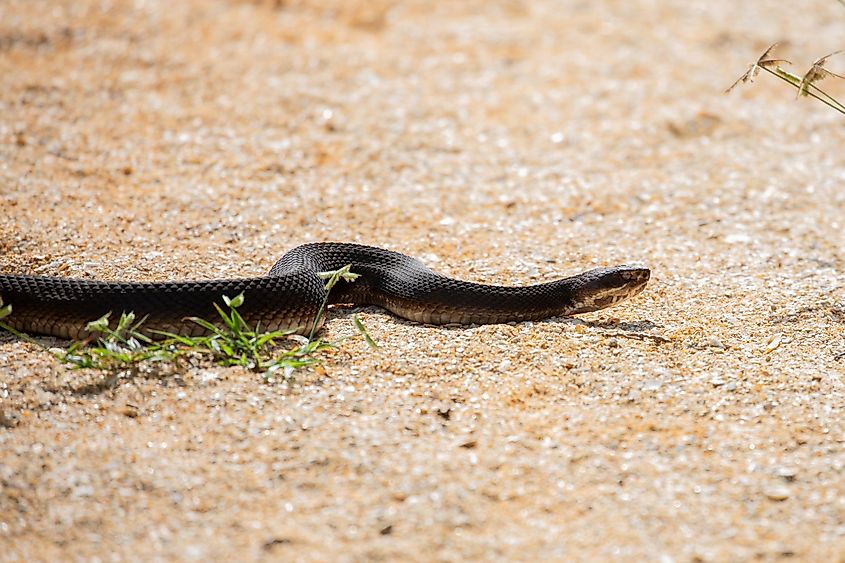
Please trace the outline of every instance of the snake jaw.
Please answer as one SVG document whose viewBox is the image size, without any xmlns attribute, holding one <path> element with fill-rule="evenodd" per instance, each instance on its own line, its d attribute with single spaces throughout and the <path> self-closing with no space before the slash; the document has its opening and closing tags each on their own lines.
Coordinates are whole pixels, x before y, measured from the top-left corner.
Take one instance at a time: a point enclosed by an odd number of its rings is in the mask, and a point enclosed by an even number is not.
<svg viewBox="0 0 845 563">
<path fill-rule="evenodd" d="M 611 306 L 640 293 L 644 290 L 650 278 L 650 269 L 639 265 L 624 265 L 610 268 L 599 268 L 585 273 L 578 277 L 583 280 L 575 290 L 571 314 L 577 314 L 595 311 Z"/>
</svg>

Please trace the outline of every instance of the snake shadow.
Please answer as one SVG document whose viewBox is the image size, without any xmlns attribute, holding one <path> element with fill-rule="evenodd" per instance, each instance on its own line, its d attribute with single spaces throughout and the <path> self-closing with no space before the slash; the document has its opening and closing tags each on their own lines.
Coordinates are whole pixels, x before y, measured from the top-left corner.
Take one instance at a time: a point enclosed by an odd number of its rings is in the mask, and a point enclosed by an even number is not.
<svg viewBox="0 0 845 563">
<path fill-rule="evenodd" d="M 605 320 L 587 320 L 577 317 L 553 317 L 539 322 L 559 325 L 582 326 L 602 332 L 609 337 L 615 336 L 643 340 L 650 340 L 659 343 L 669 342 L 669 339 L 661 335 L 648 332 L 654 329 L 662 329 L 663 326 L 648 320 L 623 321 Z"/>
<path fill-rule="evenodd" d="M 540 324 L 549 324 L 575 326 L 579 325 L 605 332 L 609 336 L 618 336 L 635 339 L 650 340 L 660 343 L 669 342 L 669 339 L 661 335 L 647 332 L 654 329 L 662 329 L 663 326 L 646 319 L 642 320 L 626 321 L 596 320 L 592 321 L 577 317 L 552 317 L 536 321 L 522 321 Z M 380 307 L 376 306 L 334 305 L 331 310 L 333 314 L 329 318 L 341 318 L 347 315 L 361 312 L 386 316 L 393 322 L 410 327 L 420 327 L 435 328 L 445 331 L 464 331 L 482 325 L 466 325 L 454 324 L 434 325 L 412 321 L 399 317 Z M 513 326 L 521 324 L 523 322 L 513 322 L 511 323 L 503 323 Z"/>
</svg>

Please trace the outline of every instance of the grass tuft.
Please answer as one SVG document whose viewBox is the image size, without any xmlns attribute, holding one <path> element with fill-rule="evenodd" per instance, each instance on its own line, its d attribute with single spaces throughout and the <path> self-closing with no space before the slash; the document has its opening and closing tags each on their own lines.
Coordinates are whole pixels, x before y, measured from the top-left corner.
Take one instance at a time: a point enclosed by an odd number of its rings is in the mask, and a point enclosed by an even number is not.
<svg viewBox="0 0 845 563">
<path fill-rule="evenodd" d="M 205 336 L 191 337 L 160 331 L 154 331 L 164 339 L 155 342 L 141 331 L 145 318 L 136 322 L 134 312 L 122 313 L 115 327 L 110 326 L 109 314 L 87 324 L 86 330 L 98 337 L 73 342 L 65 352 L 53 353 L 59 360 L 76 368 L 96 369 L 111 372 L 113 381 L 117 380 L 121 372 L 137 373 L 142 364 L 177 362 L 190 355 L 206 357 L 223 366 L 240 366 L 264 374 L 265 382 L 274 383 L 279 372 L 287 380 L 296 369 L 320 363 L 322 353 L 337 347 L 338 342 L 327 342 L 314 336 L 327 307 L 329 293 L 339 280 L 354 281 L 359 276 L 351 272 L 349 265 L 338 270 L 319 274 L 325 281 L 326 295 L 318 311 L 315 323 L 308 338 L 296 335 L 291 331 L 261 331 L 259 326 L 250 327 L 237 310 L 245 303 L 243 293 L 234 297 L 223 296 L 226 309 L 215 304 L 219 318 L 218 324 L 195 316 L 189 319 L 208 331 Z M 368 334 L 362 322 L 355 316 L 354 323 L 368 345 L 374 348 L 379 347 Z M 0 322 L 0 327 L 37 346 L 45 347 L 30 337 Z M 0 299 L 0 320 L 11 313 L 11 305 L 4 306 Z M 280 343 L 294 341 L 297 345 L 286 348 Z"/>
</svg>

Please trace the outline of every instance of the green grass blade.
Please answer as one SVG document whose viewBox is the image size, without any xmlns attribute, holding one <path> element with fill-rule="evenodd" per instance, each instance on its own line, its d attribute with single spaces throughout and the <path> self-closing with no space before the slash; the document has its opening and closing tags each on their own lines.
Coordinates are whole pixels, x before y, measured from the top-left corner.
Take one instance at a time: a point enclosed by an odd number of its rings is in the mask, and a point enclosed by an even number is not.
<svg viewBox="0 0 845 563">
<path fill-rule="evenodd" d="M 103 333 L 108 331 L 110 313 L 112 312 L 108 312 L 97 320 L 93 321 L 87 323 L 85 329 L 87 332 L 94 333 Z"/>
<path fill-rule="evenodd" d="M 210 322 L 198 317 L 190 317 L 187 319 L 204 328 L 211 333 L 220 336 L 224 336 L 223 331 L 217 326 Z"/>
<path fill-rule="evenodd" d="M 379 348 L 379 345 L 372 339 L 363 323 L 360 319 L 357 314 L 353 314 L 353 321 L 356 328 L 363 337 L 368 345 L 372 348 L 375 349 Z"/>
<path fill-rule="evenodd" d="M 11 304 L 6 304 L 8 305 L 3 306 L 3 302 L 1 297 L 0 299 L 0 319 L 2 319 L 10 315 L 12 311 L 12 308 Z"/>
</svg>

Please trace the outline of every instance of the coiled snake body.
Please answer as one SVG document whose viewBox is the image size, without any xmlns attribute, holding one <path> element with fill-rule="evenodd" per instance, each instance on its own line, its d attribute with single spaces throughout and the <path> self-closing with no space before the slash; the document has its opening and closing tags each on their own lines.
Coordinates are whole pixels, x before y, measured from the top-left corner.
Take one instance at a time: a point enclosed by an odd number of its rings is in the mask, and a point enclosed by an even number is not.
<svg viewBox="0 0 845 563">
<path fill-rule="evenodd" d="M 267 276 L 238 279 L 175 282 L 115 282 L 35 276 L 0 275 L 0 297 L 13 307 L 12 314 L 3 321 L 19 331 L 68 338 L 87 337 L 86 323 L 110 312 L 134 311 L 136 318 L 147 317 L 144 328 L 188 335 L 202 334 L 203 329 L 187 317 L 217 318 L 213 303 L 222 304 L 222 296 L 244 295 L 244 302 L 238 311 L 251 326 L 258 324 L 265 330 L 293 329 L 304 335 L 321 326 L 324 318 L 316 318 L 325 296 L 324 281 L 316 274 L 338 269 L 348 264 L 361 277 L 353 282 L 340 281 L 329 294 L 329 303 L 349 303 L 380 306 L 405 319 L 430 324 L 483 324 L 530 320 L 589 312 L 613 305 L 642 291 L 651 275 L 649 269 L 631 266 L 593 269 L 575 276 L 547 283 L 522 287 L 493 286 L 451 279 L 433 272 L 418 260 L 399 253 L 374 247 L 344 243 L 312 243 L 297 247 L 285 254 L 272 268 Z"/>
</svg>

